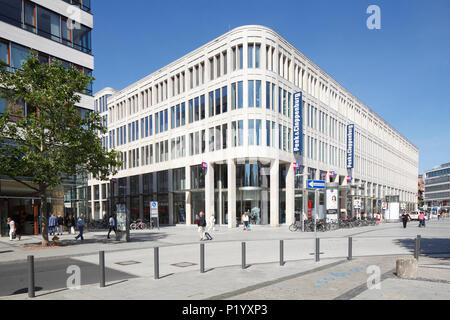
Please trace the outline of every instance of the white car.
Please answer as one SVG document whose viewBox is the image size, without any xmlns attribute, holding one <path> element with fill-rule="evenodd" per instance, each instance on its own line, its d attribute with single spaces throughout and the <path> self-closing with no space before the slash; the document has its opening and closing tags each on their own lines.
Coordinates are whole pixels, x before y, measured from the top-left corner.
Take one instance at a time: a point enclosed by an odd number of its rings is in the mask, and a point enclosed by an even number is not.
<svg viewBox="0 0 450 320">
<path fill-rule="evenodd" d="M 416 212 L 414 211 L 409 214 L 412 221 L 413 220 L 419 220 L 419 212 Z"/>
</svg>

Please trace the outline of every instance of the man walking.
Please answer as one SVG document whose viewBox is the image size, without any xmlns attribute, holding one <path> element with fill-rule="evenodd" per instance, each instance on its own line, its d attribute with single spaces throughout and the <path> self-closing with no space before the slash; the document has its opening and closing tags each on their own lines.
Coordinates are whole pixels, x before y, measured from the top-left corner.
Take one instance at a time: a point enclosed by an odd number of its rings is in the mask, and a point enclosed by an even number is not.
<svg viewBox="0 0 450 320">
<path fill-rule="evenodd" d="M 425 216 L 423 212 L 422 211 L 419 215 L 419 227 L 423 227 L 421 226 L 425 227 Z"/>
<path fill-rule="evenodd" d="M 108 234 L 107 239 L 110 239 L 110 234 L 112 230 L 115 232 L 115 233 L 117 237 L 117 232 L 115 220 L 115 215 L 114 215 L 109 218 L 109 230 Z"/>
<path fill-rule="evenodd" d="M 55 229 L 57 222 L 57 220 L 55 214 L 52 214 L 49 219 L 49 225 L 48 223 L 49 229 L 49 234 L 51 235 L 55 235 Z"/>
<path fill-rule="evenodd" d="M 77 226 L 79 230 L 79 235 L 74 238 L 77 240 L 79 239 L 77 238 L 81 238 L 82 242 L 84 239 L 83 235 L 84 227 L 84 217 L 85 216 L 81 215 L 78 220 L 77 222 Z"/>
<path fill-rule="evenodd" d="M 410 220 L 410 218 L 409 213 L 408 215 L 405 211 L 402 216 L 403 226 L 403 228 L 406 228 L 408 220 L 409 222 Z"/>
<path fill-rule="evenodd" d="M 64 220 L 62 216 L 60 214 L 57 219 L 57 235 L 63 235 L 63 230 Z"/>
<path fill-rule="evenodd" d="M 211 240 L 212 238 L 213 237 L 208 237 L 205 228 L 207 224 L 206 221 L 205 217 L 203 212 L 200 212 L 198 221 L 198 225 L 199 229 L 197 230 L 201 233 L 201 237 L 200 241 Z M 205 238 L 206 237 L 208 238 Z"/>
</svg>

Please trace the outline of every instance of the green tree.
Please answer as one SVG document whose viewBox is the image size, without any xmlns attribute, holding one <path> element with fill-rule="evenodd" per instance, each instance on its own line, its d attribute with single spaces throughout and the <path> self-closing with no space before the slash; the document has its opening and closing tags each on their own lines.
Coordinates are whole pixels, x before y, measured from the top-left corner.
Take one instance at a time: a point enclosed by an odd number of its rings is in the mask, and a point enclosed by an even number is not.
<svg viewBox="0 0 450 320">
<path fill-rule="evenodd" d="M 23 63 L 21 70 L 9 71 L 3 63 L 0 67 L 0 96 L 8 100 L 8 106 L 14 106 L 18 102 L 26 104 L 28 112 L 24 116 L 22 110 L 9 107 L 0 118 L 0 173 L 36 191 L 40 198 L 42 241 L 42 245 L 48 245 L 48 221 L 47 202 L 48 192 L 62 185 L 64 177 L 70 176 L 92 174 L 95 179 L 107 180 L 110 174 L 116 174 L 119 164 L 117 151 L 105 152 L 97 132 L 106 133 L 106 130 L 98 113 L 94 112 L 83 116 L 75 105 L 81 101 L 80 92 L 84 92 L 94 78 L 86 75 L 71 66 L 67 70 L 59 61 L 48 64 L 41 64 L 38 59 L 36 53 L 32 52 L 27 61 Z"/>
</svg>

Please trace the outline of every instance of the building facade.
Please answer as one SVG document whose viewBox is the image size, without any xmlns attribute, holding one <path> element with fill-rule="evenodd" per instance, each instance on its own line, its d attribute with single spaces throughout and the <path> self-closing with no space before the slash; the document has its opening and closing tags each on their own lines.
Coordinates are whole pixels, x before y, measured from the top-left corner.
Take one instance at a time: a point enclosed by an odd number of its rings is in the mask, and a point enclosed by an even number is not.
<svg viewBox="0 0 450 320">
<path fill-rule="evenodd" d="M 54 61 L 60 61 L 65 66 L 73 65 L 84 73 L 91 75 L 94 68 L 94 58 L 92 54 L 91 35 L 93 24 L 93 16 L 90 10 L 90 0 L 0 0 L 0 59 L 6 63 L 11 72 L 21 68 L 22 63 L 26 60 L 32 49 L 37 53 L 41 63 L 50 63 Z M 0 230 L 3 235 L 7 230 L 6 219 L 11 216 L 18 221 L 23 219 L 25 223 L 25 234 L 39 233 L 39 215 L 40 201 L 34 191 L 4 176 L 0 176 Z M 66 212 L 64 201 L 66 191 L 81 182 L 74 179 L 68 179 L 65 185 L 49 194 L 51 201 L 49 207 L 51 211 L 60 214 Z M 80 94 L 81 100 L 77 106 L 82 114 L 94 111 L 94 99 L 92 95 L 92 85 Z M 18 110 L 22 110 L 24 116 L 27 112 L 27 105 L 19 103 L 13 106 L 0 97 L 0 114 L 4 113 L 7 108 L 12 107 Z"/>
<path fill-rule="evenodd" d="M 231 31 L 124 89 L 116 92 L 108 98 L 108 127 L 107 148 L 119 150 L 123 164 L 109 182 L 89 181 L 92 190 L 100 190 L 97 197 L 91 197 L 91 207 L 102 208 L 91 212 L 92 216 L 98 217 L 98 212 L 114 213 L 117 204 L 125 204 L 130 211 L 132 220 L 148 218 L 150 201 L 158 201 L 160 224 L 194 224 L 200 211 L 215 215 L 217 223 L 235 228 L 243 212 L 249 212 L 252 223 L 276 226 L 299 220 L 301 214 L 310 216 L 316 212 L 319 218 L 324 218 L 326 211 L 326 193 L 321 191 L 316 205 L 313 191 L 307 188 L 307 179 L 323 180 L 338 191 L 338 212 L 344 215 L 365 214 L 370 215 L 382 211 L 382 204 L 386 196 L 396 196 L 409 208 L 413 208 L 417 201 L 418 149 L 371 110 L 273 30 L 262 26 L 242 26 Z M 294 153 L 294 137 L 298 137 L 294 127 L 294 94 L 302 92 L 301 109 L 300 152 Z M 347 127 L 354 124 L 354 167 L 350 172 L 347 167 Z M 354 200 L 360 200 L 359 211 L 354 211 Z M 104 210 L 103 202 L 109 210 Z"/>
<path fill-rule="evenodd" d="M 425 180 L 424 203 L 428 209 L 438 208 L 437 210 L 443 209 L 450 210 L 450 163 L 446 163 L 430 170 L 425 172 Z"/>
</svg>

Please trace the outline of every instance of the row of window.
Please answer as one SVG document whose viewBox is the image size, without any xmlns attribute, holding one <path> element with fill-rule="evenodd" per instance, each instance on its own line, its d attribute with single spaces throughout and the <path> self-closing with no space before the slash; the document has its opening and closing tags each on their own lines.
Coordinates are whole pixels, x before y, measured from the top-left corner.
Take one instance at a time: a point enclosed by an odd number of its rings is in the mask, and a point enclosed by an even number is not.
<svg viewBox="0 0 450 320">
<path fill-rule="evenodd" d="M 70 4 L 76 5 L 77 6 L 83 10 L 89 12 L 90 12 L 91 8 L 91 0 L 62 0 Z"/>
<path fill-rule="evenodd" d="M 103 96 L 102 96 L 97 99 L 95 99 L 94 108 L 95 112 L 97 112 L 102 113 L 107 111 L 108 109 L 108 99 L 111 95 L 112 94 L 108 94 Z"/>
<path fill-rule="evenodd" d="M 76 49 L 90 54 L 92 50 L 91 41 L 91 29 L 81 24 L 47 9 L 28 0 L 0 0 L 0 20 L 37 34 L 44 37 L 58 42 Z"/>
<path fill-rule="evenodd" d="M 6 40 L 0 39 L 0 60 L 6 63 L 12 73 L 17 69 L 22 69 L 22 65 L 27 59 L 30 54 L 31 49 L 12 42 Z M 37 52 L 38 58 L 41 63 L 45 64 L 49 64 L 57 61 L 61 62 L 64 67 L 67 68 L 71 65 L 80 71 L 87 75 L 92 76 L 92 70 L 88 69 L 66 61 L 51 56 L 41 52 Z M 88 95 L 92 95 L 92 83 L 89 83 L 86 89 L 83 93 Z"/>
</svg>

